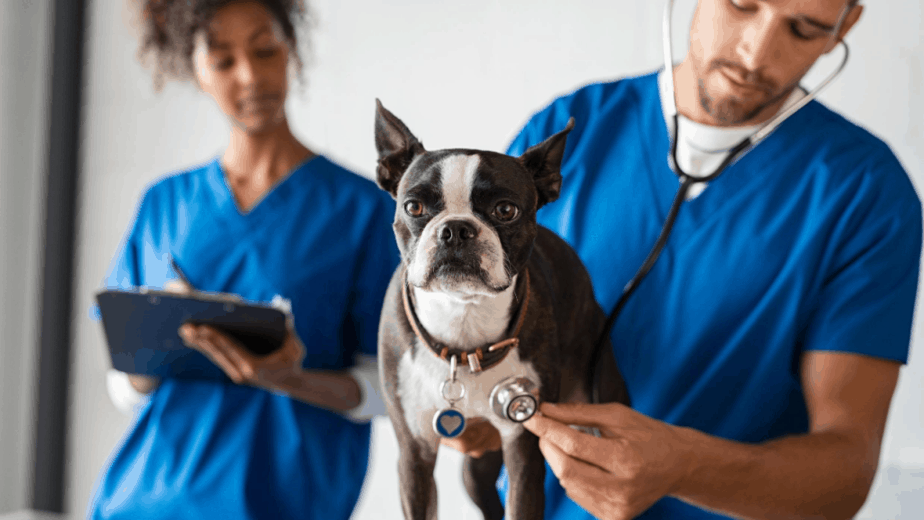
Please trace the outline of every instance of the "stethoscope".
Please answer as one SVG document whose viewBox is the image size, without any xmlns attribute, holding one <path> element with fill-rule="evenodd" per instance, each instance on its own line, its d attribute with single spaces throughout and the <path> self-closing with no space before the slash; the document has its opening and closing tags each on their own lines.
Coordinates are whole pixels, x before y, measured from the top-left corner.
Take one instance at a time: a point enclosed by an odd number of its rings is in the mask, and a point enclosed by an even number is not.
<svg viewBox="0 0 924 520">
<path fill-rule="evenodd" d="M 667 159 L 669 167 L 679 178 L 680 183 L 661 230 L 654 245 L 635 274 L 625 286 L 621 295 L 613 309 L 608 316 L 602 333 L 596 343 L 590 377 L 593 382 L 594 401 L 599 402 L 597 394 L 598 384 L 596 371 L 605 341 L 629 298 L 652 268 L 657 260 L 669 237 L 680 209 L 691 187 L 697 183 L 705 183 L 715 180 L 730 166 L 739 160 L 759 143 L 765 139 L 793 114 L 817 97 L 820 92 L 844 69 L 849 56 L 849 49 L 843 40 L 837 42 L 844 48 L 844 55 L 840 65 L 815 88 L 793 104 L 779 113 L 753 134 L 732 147 L 723 161 L 713 172 L 703 176 L 692 176 L 683 170 L 677 159 L 679 121 L 672 69 L 673 60 L 672 47 L 672 24 L 673 0 L 667 0 L 663 20 L 663 41 L 665 66 L 664 71 L 668 89 L 673 94 L 665 100 L 667 118 L 673 121 L 673 128 L 668 128 L 671 141 L 671 149 Z M 839 32 L 845 18 L 850 9 L 849 4 L 842 11 L 832 32 L 836 36 Z"/>
</svg>

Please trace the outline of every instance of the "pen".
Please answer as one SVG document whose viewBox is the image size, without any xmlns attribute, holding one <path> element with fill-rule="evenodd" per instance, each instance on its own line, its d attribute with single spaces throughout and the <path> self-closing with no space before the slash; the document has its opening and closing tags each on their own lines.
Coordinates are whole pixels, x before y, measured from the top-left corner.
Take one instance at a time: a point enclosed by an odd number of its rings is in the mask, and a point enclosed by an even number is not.
<svg viewBox="0 0 924 520">
<path fill-rule="evenodd" d="M 173 255 L 170 255 L 169 260 L 171 267 L 174 271 L 178 277 L 180 281 L 184 283 L 190 290 L 193 290 L 193 287 L 183 272 L 176 263 Z"/>
</svg>

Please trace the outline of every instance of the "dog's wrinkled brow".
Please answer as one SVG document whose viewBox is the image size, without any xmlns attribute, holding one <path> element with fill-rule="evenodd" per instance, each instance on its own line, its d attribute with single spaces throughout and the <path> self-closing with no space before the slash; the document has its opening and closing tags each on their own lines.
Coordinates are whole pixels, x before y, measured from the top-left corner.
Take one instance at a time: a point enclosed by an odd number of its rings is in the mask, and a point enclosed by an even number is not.
<svg viewBox="0 0 924 520">
<path fill-rule="evenodd" d="M 433 201 L 438 200 L 441 196 L 441 192 L 431 184 L 421 182 L 408 188 L 405 196 L 409 198 L 422 199 L 428 201 Z"/>
</svg>

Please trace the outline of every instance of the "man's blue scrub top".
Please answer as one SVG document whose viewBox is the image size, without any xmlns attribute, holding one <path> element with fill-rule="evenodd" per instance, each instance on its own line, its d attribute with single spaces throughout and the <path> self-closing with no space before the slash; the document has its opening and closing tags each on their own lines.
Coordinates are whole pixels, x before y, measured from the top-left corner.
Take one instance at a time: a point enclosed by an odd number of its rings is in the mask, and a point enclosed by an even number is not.
<svg viewBox="0 0 924 520">
<path fill-rule="evenodd" d="M 172 254 L 195 289 L 237 293 L 249 301 L 270 301 L 276 294 L 291 301 L 296 331 L 306 347 L 305 369 L 342 370 L 352 365 L 354 353 L 376 354 L 378 321 L 384 294 L 399 257 L 391 225 L 395 205 L 389 196 L 369 181 L 320 156 L 307 161 L 277 185 L 248 214 L 240 213 L 217 158 L 204 167 L 164 178 L 147 189 L 105 284 L 108 288 L 161 287 L 175 276 L 168 263 Z M 138 415 L 100 477 L 88 512 L 91 519 L 191 519 L 214 518 L 255 519 L 349 519 L 366 474 L 371 425 L 352 423 L 341 415 L 254 387 L 234 385 L 226 378 L 221 382 L 166 378 Z M 200 354 L 193 352 L 202 368 L 223 376 L 220 369 Z"/>
<path fill-rule="evenodd" d="M 749 444 L 807 431 L 809 424 L 799 374 L 800 354 L 815 350 L 842 351 L 906 362 L 918 279 L 922 237 L 921 204 L 903 168 L 885 143 L 814 100 L 781 125 L 776 131 L 681 208 L 672 234 L 655 266 L 628 301 L 611 334 L 613 347 L 635 409 L 654 418 Z M 568 136 L 562 170 L 564 180 L 560 199 L 539 211 L 538 221 L 564 237 L 577 251 L 591 275 L 598 300 L 608 313 L 656 240 L 679 183 L 667 162 L 670 144 L 655 74 L 588 86 L 558 99 L 531 118 L 507 151 L 515 156 L 564 128 L 570 116 L 577 124 Z M 551 471 L 547 470 L 547 517 L 553 519 L 591 518 L 566 496 Z M 723 519 L 671 498 L 660 500 L 640 519 Z M 499 482 L 503 495 L 507 486 L 503 475 Z"/>
</svg>

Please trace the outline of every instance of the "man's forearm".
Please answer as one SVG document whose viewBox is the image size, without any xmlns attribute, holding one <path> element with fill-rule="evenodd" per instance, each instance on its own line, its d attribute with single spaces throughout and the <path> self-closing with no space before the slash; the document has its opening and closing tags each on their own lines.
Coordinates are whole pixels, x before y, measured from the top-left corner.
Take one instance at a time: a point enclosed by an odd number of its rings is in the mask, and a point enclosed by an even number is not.
<svg viewBox="0 0 924 520">
<path fill-rule="evenodd" d="M 736 517 L 752 519 L 802 519 L 807 518 L 850 519 L 863 504 L 876 470 L 879 443 L 840 433 L 816 433 L 789 437 L 757 445 L 729 441 L 691 430 L 684 430 L 691 454 L 690 469 L 673 496 L 702 508 L 713 510 Z"/>
</svg>

